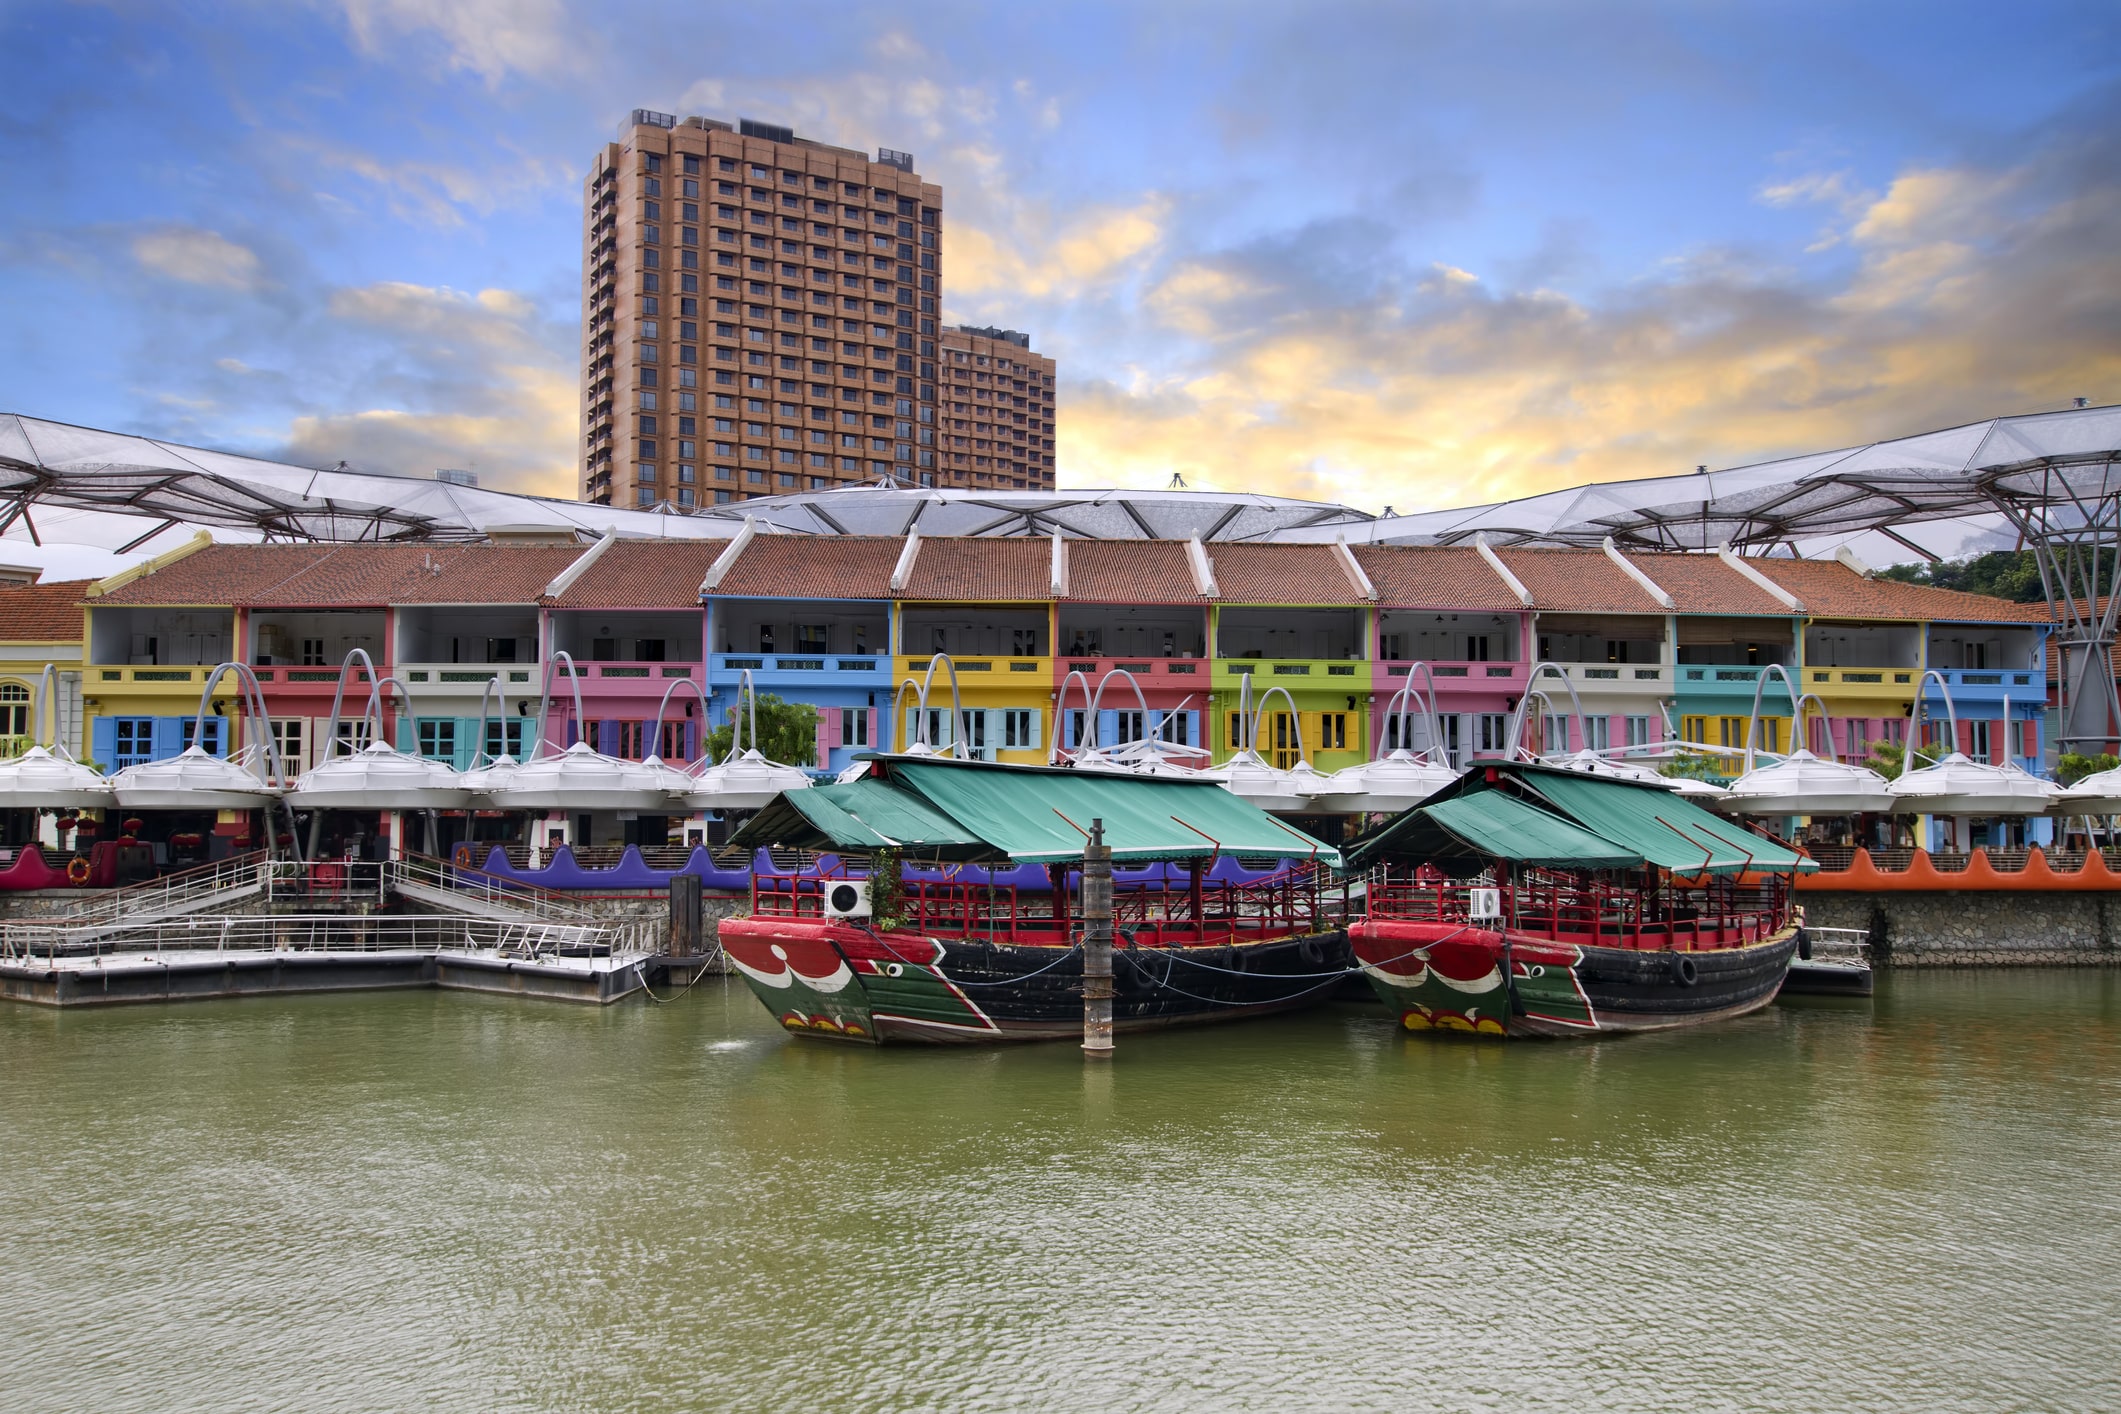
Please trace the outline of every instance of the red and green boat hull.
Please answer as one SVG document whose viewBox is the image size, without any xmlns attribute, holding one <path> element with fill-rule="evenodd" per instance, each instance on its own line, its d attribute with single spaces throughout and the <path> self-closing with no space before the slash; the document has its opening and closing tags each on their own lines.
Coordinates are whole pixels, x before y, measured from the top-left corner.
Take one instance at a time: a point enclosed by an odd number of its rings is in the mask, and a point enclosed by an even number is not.
<svg viewBox="0 0 2121 1414">
<path fill-rule="evenodd" d="M 1082 1030 L 1082 952 L 1056 943 L 1039 945 L 880 932 L 841 922 L 755 917 L 722 921 L 718 930 L 725 955 L 766 1007 L 790 1033 L 864 1043 L 968 1044 L 1079 1038 Z M 1126 1032 L 1274 1014 L 1327 1000 L 1351 964 L 1344 932 L 1333 932 L 1213 947 L 1115 947 L 1114 1030 Z"/>
<path fill-rule="evenodd" d="M 1496 1036 L 1573 1036 L 1664 1029 L 1725 1019 L 1757 1009 L 1775 998 L 1797 949 L 1799 928 L 1794 924 L 1754 944 L 1692 951 L 1615 948 L 1546 939 L 1440 921 L 1385 918 L 1354 922 L 1348 929 L 1353 956 L 1375 992 L 1409 1030 L 1437 1030 Z"/>
</svg>

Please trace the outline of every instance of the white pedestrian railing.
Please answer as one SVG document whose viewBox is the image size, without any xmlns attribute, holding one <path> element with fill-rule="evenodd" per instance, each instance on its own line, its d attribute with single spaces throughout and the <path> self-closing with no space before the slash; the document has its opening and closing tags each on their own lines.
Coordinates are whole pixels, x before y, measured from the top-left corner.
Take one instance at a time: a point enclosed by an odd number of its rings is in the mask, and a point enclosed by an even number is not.
<svg viewBox="0 0 2121 1414">
<path fill-rule="evenodd" d="M 416 952 L 426 954 L 469 951 L 533 959 L 648 956 L 655 951 L 632 927 L 486 919 L 473 916 L 413 915 L 282 914 L 209 917 L 195 916 L 142 921 L 116 929 L 13 925 L 0 932 L 0 959 L 11 960 L 137 953 L 192 955 L 231 952 L 345 953 Z"/>
</svg>

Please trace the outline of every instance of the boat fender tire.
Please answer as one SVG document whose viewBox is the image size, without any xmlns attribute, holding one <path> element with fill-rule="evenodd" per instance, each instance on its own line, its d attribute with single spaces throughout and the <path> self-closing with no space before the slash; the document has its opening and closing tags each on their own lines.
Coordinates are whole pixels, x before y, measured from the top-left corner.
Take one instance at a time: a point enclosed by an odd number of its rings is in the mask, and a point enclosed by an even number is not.
<svg viewBox="0 0 2121 1414">
<path fill-rule="evenodd" d="M 1673 954 L 1671 969 L 1673 981 L 1678 985 L 1684 987 L 1692 987 L 1698 982 L 1698 969 L 1694 959 L 1684 954 Z"/>
<path fill-rule="evenodd" d="M 1299 956 L 1306 965 L 1316 966 L 1322 963 L 1324 959 L 1323 946 L 1315 938 L 1306 938 L 1298 946 Z"/>
<path fill-rule="evenodd" d="M 1813 954 L 1813 949 L 1808 930 L 1799 928 L 1797 935 L 1797 957 L 1803 961 L 1811 961 Z"/>
<path fill-rule="evenodd" d="M 1248 958 L 1242 950 L 1234 946 L 1228 949 L 1225 960 L 1228 970 L 1238 973 L 1248 972 Z"/>
</svg>

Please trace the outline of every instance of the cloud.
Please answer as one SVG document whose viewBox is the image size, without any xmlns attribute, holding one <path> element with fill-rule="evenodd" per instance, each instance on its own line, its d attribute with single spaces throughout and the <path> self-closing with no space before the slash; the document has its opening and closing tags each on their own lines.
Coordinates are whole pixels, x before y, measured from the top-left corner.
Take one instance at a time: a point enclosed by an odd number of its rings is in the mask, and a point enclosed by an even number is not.
<svg viewBox="0 0 2121 1414">
<path fill-rule="evenodd" d="M 1076 298 L 1143 265 L 1161 240 L 1170 203 L 1151 193 L 1128 207 L 1095 209 L 1057 224 L 1027 212 L 1001 231 L 965 222 L 945 222 L 943 251 L 947 298 L 981 303 L 983 296 Z"/>
<path fill-rule="evenodd" d="M 472 293 L 402 282 L 381 282 L 332 292 L 325 313 L 348 333 L 365 335 L 375 342 L 365 405 L 308 413 L 292 419 L 285 452 L 305 465 L 344 462 L 359 468 L 422 476 L 437 467 L 474 467 L 489 486 L 557 496 L 575 494 L 579 396 L 575 363 L 563 350 L 571 341 L 546 323 L 533 301 L 518 292 L 492 288 Z"/>
<path fill-rule="evenodd" d="M 582 37 L 572 30 L 561 0 L 342 0 L 342 9 L 356 47 L 369 56 L 380 56 L 390 40 L 408 37 L 428 37 L 443 47 L 449 69 L 477 74 L 492 88 L 511 74 L 545 77 L 571 71 L 580 63 Z"/>
<path fill-rule="evenodd" d="M 1858 258 L 1833 280 L 1800 277 L 1765 255 L 1734 248 L 1685 252 L 1650 278 L 1591 299 L 1491 286 L 1444 260 L 1367 268 L 1368 287 L 1335 301 L 1319 300 L 1321 255 L 1272 243 L 1180 261 L 1149 288 L 1144 309 L 1191 340 L 1187 356 L 1161 372 L 1071 378 L 1064 360 L 1057 461 L 1063 485 L 1161 485 L 1176 469 L 1193 485 L 1271 490 L 1409 509 L 1484 502 L 1589 481 L 1663 473 L 1876 439 L 2121 390 L 2121 269 L 2110 256 L 2121 230 L 2121 182 L 2076 180 L 2099 165 L 2036 159 L 2018 167 L 1913 169 L 1859 203 L 1847 185 L 1818 182 L 1765 200 L 1847 200 L 1846 239 Z"/>
<path fill-rule="evenodd" d="M 165 226 L 136 234 L 131 243 L 132 254 L 141 267 L 185 283 L 242 291 L 253 290 L 261 283 L 264 266 L 255 252 L 212 231 L 186 226 Z"/>
<path fill-rule="evenodd" d="M 554 158 L 512 154 L 479 167 L 423 161 L 391 161 L 342 145 L 300 136 L 286 138 L 288 148 L 329 168 L 350 173 L 384 192 L 390 214 L 401 219 L 449 229 L 466 225 L 465 212 L 487 216 L 500 207 L 538 195 L 571 188 L 572 180 L 566 164 Z"/>
</svg>

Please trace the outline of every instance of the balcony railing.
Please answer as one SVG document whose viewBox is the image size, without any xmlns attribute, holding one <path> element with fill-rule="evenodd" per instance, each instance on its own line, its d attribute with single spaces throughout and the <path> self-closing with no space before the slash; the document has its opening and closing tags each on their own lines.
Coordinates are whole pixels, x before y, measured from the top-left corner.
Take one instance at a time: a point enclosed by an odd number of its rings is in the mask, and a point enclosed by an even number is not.
<svg viewBox="0 0 2121 1414">
<path fill-rule="evenodd" d="M 1240 658 L 1215 660 L 1215 667 L 1231 675 L 1252 675 L 1256 677 L 1286 677 L 1351 678 L 1368 676 L 1369 665 L 1363 660 L 1285 660 Z"/>
<path fill-rule="evenodd" d="M 536 665 L 451 663 L 447 664 L 403 664 L 388 670 L 402 677 L 410 684 L 418 684 L 469 687 L 481 687 L 490 680 L 498 680 L 505 690 L 533 688 L 539 681 Z M 335 668 L 329 671 L 333 680 L 338 676 Z"/>
<path fill-rule="evenodd" d="M 1127 658 L 1074 654 L 1061 659 L 1061 672 L 1078 671 L 1096 680 L 1109 671 L 1122 670 L 1138 677 L 1167 676 L 1197 677 L 1200 673 L 1203 660 L 1196 658 Z"/>
<path fill-rule="evenodd" d="M 1006 673 L 1050 675 L 1052 664 L 1050 659 L 1001 656 L 984 657 L 956 657 L 951 660 L 959 674 L 984 673 Z M 900 660 L 903 672 L 910 674 L 924 674 L 932 659 L 908 657 Z"/>
<path fill-rule="evenodd" d="M 1473 660 L 1461 662 L 1433 662 L 1428 664 L 1428 671 L 1440 679 L 1466 679 L 1480 681 L 1521 679 L 1529 667 L 1525 663 Z M 1402 678 L 1410 675 L 1412 667 L 1410 660 L 1384 663 L 1384 670 L 1387 677 Z"/>
<path fill-rule="evenodd" d="M 891 661 L 887 655 L 871 654 L 796 652 L 792 653 L 726 654 L 709 655 L 709 670 L 716 673 L 734 673 L 746 670 L 757 672 L 794 672 L 828 674 L 865 673 L 887 675 Z"/>
<path fill-rule="evenodd" d="M 1667 665 L 1563 663 L 1550 665 L 1542 669 L 1541 677 L 1549 679 L 1565 677 L 1574 682 L 1586 684 L 1612 684 L 1616 687 L 1644 683 L 1662 684 L 1668 677 Z"/>
<path fill-rule="evenodd" d="M 1849 668 L 1836 667 L 1820 669 L 1808 669 L 1803 676 L 1808 684 L 1838 686 L 1910 686 L 1918 675 L 1917 670 L 1891 667 L 1859 667 Z"/>
</svg>

